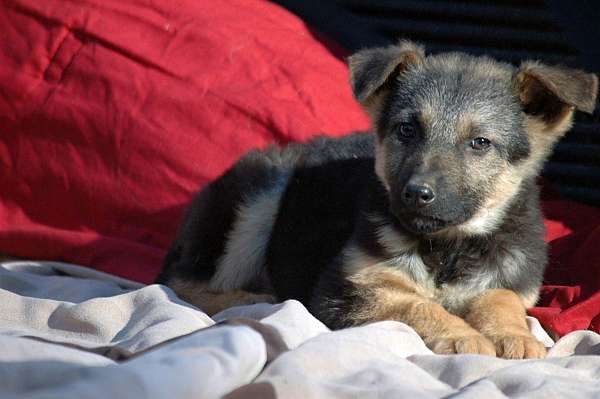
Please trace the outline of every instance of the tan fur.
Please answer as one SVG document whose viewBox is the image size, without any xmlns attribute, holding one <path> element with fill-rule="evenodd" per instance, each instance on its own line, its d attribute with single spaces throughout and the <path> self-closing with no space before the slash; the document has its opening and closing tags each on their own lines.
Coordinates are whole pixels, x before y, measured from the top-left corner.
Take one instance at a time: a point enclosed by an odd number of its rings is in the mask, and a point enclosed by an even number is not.
<svg viewBox="0 0 600 399">
<path fill-rule="evenodd" d="M 247 305 L 264 302 L 273 303 L 277 300 L 271 295 L 263 294 L 257 294 L 242 290 L 236 290 L 224 292 L 218 292 L 211 290 L 206 282 L 197 282 L 176 278 L 171 280 L 168 284 L 181 299 L 196 306 L 209 315 L 215 314 L 223 310 L 233 306 Z"/>
<path fill-rule="evenodd" d="M 530 333 L 526 321 L 526 313 L 524 304 L 517 294 L 512 291 L 504 289 L 494 289 L 486 291 L 473 301 L 465 318 L 467 322 L 494 343 L 498 356 L 511 359 L 534 358 L 544 357 L 546 353 L 545 347 Z"/>
<path fill-rule="evenodd" d="M 460 138 L 464 140 L 471 138 L 474 131 L 475 126 L 478 119 L 478 115 L 471 113 L 465 113 L 459 115 L 456 127 L 457 132 Z"/>
<path fill-rule="evenodd" d="M 449 231 L 441 231 L 440 234 L 455 236 L 483 235 L 488 234 L 495 229 L 502 220 L 512 200 L 519 190 L 520 185 L 524 178 L 523 171 L 510 166 L 506 165 L 504 171 L 498 176 L 497 181 L 492 190 L 487 197 L 485 202 L 473 216 L 463 224 L 447 229 Z"/>
<path fill-rule="evenodd" d="M 361 104 L 363 108 L 368 114 L 372 121 L 378 121 L 380 118 L 380 112 L 383 106 L 383 101 L 386 96 L 382 93 L 377 93 L 372 95 L 365 100 Z"/>
<path fill-rule="evenodd" d="M 529 116 L 525 116 L 525 129 L 529 136 L 531 148 L 531 156 L 523 167 L 529 173 L 537 173 L 541 167 L 541 163 L 547 158 L 551 151 L 553 146 L 572 126 L 572 121 L 574 112 L 574 108 L 569 108 L 567 112 L 563 114 L 561 118 L 549 124 L 540 118 Z"/>
<path fill-rule="evenodd" d="M 418 241 L 407 236 L 399 234 L 384 220 L 374 215 L 369 215 L 368 217 L 371 222 L 378 225 L 377 234 L 378 242 L 387 249 L 386 250 L 393 254 L 405 253 L 413 250 L 418 245 Z"/>
<path fill-rule="evenodd" d="M 413 63 L 421 63 L 425 57 L 425 52 L 424 47 L 414 42 L 407 40 L 400 40 L 398 43 L 398 47 L 400 48 L 400 52 L 404 54 L 403 61 L 408 64 Z"/>
<path fill-rule="evenodd" d="M 529 293 L 526 295 L 521 295 L 520 297 L 526 309 L 533 307 L 537 302 L 539 298 L 539 294 L 540 295 L 538 290 L 536 290 Z"/>
<path fill-rule="evenodd" d="M 368 303 L 356 312 L 348 315 L 354 324 L 360 324 L 380 320 L 395 320 L 403 322 L 411 326 L 434 352 L 442 354 L 459 353 L 475 353 L 495 356 L 494 347 L 490 341 L 471 327 L 462 319 L 449 313 L 440 305 L 431 300 L 432 293 L 415 284 L 408 276 L 399 270 L 383 266 L 374 265 L 359 270 L 347 276 L 348 280 L 355 285 L 357 294 Z"/>
<path fill-rule="evenodd" d="M 388 192 L 390 190 L 390 186 L 387 180 L 385 173 L 385 150 L 384 146 L 380 143 L 379 139 L 375 139 L 375 171 L 377 176 Z"/>
<path fill-rule="evenodd" d="M 421 104 L 419 110 L 419 114 L 418 116 L 422 129 L 426 130 L 426 131 L 431 129 L 436 118 L 435 109 L 429 103 L 425 102 Z"/>
</svg>

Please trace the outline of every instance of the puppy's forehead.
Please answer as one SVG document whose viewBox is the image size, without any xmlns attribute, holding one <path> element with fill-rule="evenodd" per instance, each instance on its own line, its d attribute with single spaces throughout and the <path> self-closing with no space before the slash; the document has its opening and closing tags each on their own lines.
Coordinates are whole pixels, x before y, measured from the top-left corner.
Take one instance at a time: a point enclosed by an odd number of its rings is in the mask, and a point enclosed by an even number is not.
<svg viewBox="0 0 600 399">
<path fill-rule="evenodd" d="M 398 93 L 403 99 L 398 106 L 413 110 L 425 126 L 432 127 L 449 124 L 455 127 L 458 134 L 469 131 L 467 127 L 477 125 L 483 128 L 491 124 L 497 125 L 508 124 L 513 128 L 518 121 L 520 107 L 512 85 L 513 67 L 484 57 L 475 57 L 453 53 L 436 56 L 429 56 L 422 65 L 408 71 L 404 76 Z"/>
</svg>

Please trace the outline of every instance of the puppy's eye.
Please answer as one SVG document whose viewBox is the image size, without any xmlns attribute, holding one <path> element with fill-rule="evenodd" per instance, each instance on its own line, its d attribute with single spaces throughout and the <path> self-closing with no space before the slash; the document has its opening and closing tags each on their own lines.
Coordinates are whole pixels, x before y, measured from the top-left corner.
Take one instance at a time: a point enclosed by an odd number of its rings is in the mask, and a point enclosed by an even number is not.
<svg viewBox="0 0 600 399">
<path fill-rule="evenodd" d="M 491 143 L 492 142 L 488 139 L 483 137 L 478 137 L 470 141 L 470 147 L 475 150 L 480 151 L 486 150 L 490 147 Z"/>
<path fill-rule="evenodd" d="M 397 130 L 398 136 L 402 139 L 410 139 L 415 137 L 416 135 L 416 127 L 411 123 L 402 123 L 398 126 Z"/>
</svg>

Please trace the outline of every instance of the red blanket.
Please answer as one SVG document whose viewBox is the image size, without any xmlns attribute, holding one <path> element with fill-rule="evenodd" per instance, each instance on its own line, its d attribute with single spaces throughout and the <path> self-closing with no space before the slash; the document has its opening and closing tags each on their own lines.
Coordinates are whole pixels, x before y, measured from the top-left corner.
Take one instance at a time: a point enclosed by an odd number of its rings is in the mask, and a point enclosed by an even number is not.
<svg viewBox="0 0 600 399">
<path fill-rule="evenodd" d="M 0 250 L 17 256 L 73 262 L 143 282 L 151 282 L 157 274 L 166 249 L 174 235 L 183 209 L 195 191 L 220 174 L 243 153 L 255 147 L 305 140 L 317 134 L 339 135 L 369 127 L 367 119 L 351 97 L 345 63 L 335 55 L 337 50 L 305 26 L 302 21 L 272 3 L 246 0 L 211 1 L 97 0 L 7 0 L 0 5 L 0 243 Z M 552 243 L 552 262 L 539 306 L 530 312 L 560 335 L 579 327 L 600 330 L 599 264 L 600 251 L 595 248 L 600 218 L 599 210 L 550 197 L 545 203 L 549 239 Z"/>
</svg>

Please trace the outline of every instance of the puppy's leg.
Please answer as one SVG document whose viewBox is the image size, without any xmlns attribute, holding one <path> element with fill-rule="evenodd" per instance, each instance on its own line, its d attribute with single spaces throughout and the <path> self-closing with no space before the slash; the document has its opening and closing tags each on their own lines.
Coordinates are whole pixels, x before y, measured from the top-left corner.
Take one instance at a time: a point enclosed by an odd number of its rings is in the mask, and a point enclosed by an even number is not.
<svg viewBox="0 0 600 399">
<path fill-rule="evenodd" d="M 487 338 L 467 324 L 464 320 L 446 311 L 441 305 L 430 300 L 422 293 L 422 289 L 407 276 L 397 270 L 391 270 L 387 267 L 370 267 L 348 278 L 355 286 L 361 304 L 359 309 L 350 315 L 355 324 L 383 320 L 395 320 L 403 322 L 411 326 L 423 339 L 428 347 L 438 354 L 466 353 L 481 354 L 495 356 L 494 346 Z"/>
<path fill-rule="evenodd" d="M 389 309 L 389 313 L 381 315 L 383 319 L 392 319 L 404 322 L 414 328 L 430 349 L 439 354 L 465 353 L 480 354 L 496 356 L 493 344 L 481 334 L 468 325 L 464 320 L 447 312 L 441 305 L 424 299 L 415 295 L 394 293 L 396 299 L 393 304 L 393 309 Z"/>
<path fill-rule="evenodd" d="M 179 279 L 175 278 L 169 282 L 169 285 L 181 299 L 192 304 L 209 315 L 213 315 L 230 307 L 260 303 L 273 303 L 277 301 L 273 295 L 253 293 L 243 290 L 235 290 L 224 292 L 216 292 L 210 289 L 206 282 L 197 282 Z"/>
<path fill-rule="evenodd" d="M 526 310 L 522 300 L 515 292 L 504 289 L 492 289 L 486 291 L 475 299 L 471 304 L 465 318 L 467 322 L 487 337 L 494 343 L 498 356 L 511 359 L 534 358 L 541 358 L 545 356 L 546 350 L 542 343 L 537 340 L 530 332 L 526 322 Z"/>
</svg>

